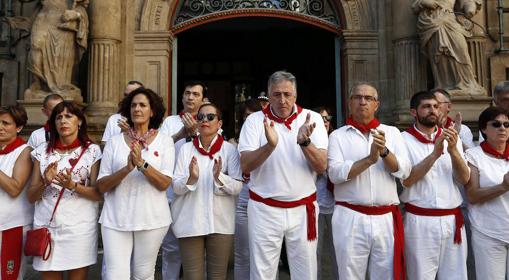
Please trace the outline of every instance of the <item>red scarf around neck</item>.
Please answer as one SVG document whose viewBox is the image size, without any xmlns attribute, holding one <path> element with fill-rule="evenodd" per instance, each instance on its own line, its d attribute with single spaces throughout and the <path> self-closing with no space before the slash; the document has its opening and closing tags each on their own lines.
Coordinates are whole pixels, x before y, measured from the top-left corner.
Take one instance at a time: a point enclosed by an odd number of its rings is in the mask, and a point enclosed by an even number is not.
<svg viewBox="0 0 509 280">
<path fill-rule="evenodd" d="M 480 145 L 480 146 L 484 152 L 493 156 L 496 158 L 501 159 L 505 159 L 503 160 L 509 161 L 509 145 L 506 144 L 506 146 L 505 150 L 503 154 L 494 149 L 487 141 L 483 141 Z"/>
<path fill-rule="evenodd" d="M 79 139 L 77 137 L 71 144 L 66 146 L 61 143 L 60 139 L 57 139 L 55 145 L 54 149 L 63 150 L 69 150 L 77 148 L 81 146 L 81 143 Z"/>
<path fill-rule="evenodd" d="M 450 117 L 448 116 L 446 120 L 446 122 L 443 127 L 443 128 L 447 128 L 451 127 L 454 123 L 454 120 Z"/>
<path fill-rule="evenodd" d="M 274 115 L 271 109 L 270 105 L 265 108 L 262 111 L 269 119 L 278 123 L 282 123 L 283 124 L 290 130 L 291 130 L 291 125 L 292 123 L 298 116 L 302 111 L 303 109 L 299 106 L 297 105 L 296 104 L 292 113 L 288 118 L 284 119 Z M 297 108 L 295 111 L 295 107 Z"/>
<path fill-rule="evenodd" d="M 413 125 L 406 130 L 406 131 L 413 136 L 419 141 L 422 143 L 427 144 L 435 144 L 436 141 L 441 134 L 443 129 L 439 128 L 438 129 L 433 140 L 430 140 L 428 139 L 424 136 L 416 129 L 414 125 Z"/>
<path fill-rule="evenodd" d="M 21 137 L 17 137 L 14 141 L 5 146 L 4 149 L 0 150 L 0 155 L 4 155 L 9 153 L 13 151 L 19 147 L 26 143 Z"/>
<path fill-rule="evenodd" d="M 49 122 L 47 121 L 44 125 L 43 127 L 45 132 L 49 132 L 50 130 Z"/>
<path fill-rule="evenodd" d="M 373 129 L 377 128 L 380 124 L 379 120 L 375 118 L 368 123 L 367 125 L 364 125 L 353 120 L 352 116 L 351 116 L 346 119 L 346 124 L 354 127 L 364 134 L 368 132 L 372 129 Z"/>
<path fill-rule="evenodd" d="M 210 147 L 210 151 L 208 152 L 200 146 L 199 137 L 195 137 L 193 140 L 193 144 L 199 153 L 203 155 L 207 156 L 211 159 L 213 159 L 214 154 L 216 154 L 221 148 L 224 141 L 224 140 L 223 136 L 219 135 L 218 136 L 216 140 L 212 146 Z"/>
</svg>

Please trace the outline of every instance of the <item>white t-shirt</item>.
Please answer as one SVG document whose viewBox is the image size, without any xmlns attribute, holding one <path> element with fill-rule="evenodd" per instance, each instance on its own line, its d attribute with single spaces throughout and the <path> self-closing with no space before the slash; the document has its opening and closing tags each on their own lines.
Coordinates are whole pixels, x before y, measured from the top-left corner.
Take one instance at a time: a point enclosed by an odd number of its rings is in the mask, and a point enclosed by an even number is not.
<svg viewBox="0 0 509 280">
<path fill-rule="evenodd" d="M 392 205 L 399 204 L 397 189 L 395 178 L 404 179 L 410 175 L 411 167 L 404 141 L 399 130 L 395 127 L 382 124 L 377 128 L 385 132 L 386 146 L 397 158 L 398 166 L 398 171 L 391 173 L 387 171 L 381 158 L 375 163 L 358 175 L 351 179 L 347 179 L 353 164 L 369 155 L 373 137 L 369 134 L 368 139 L 358 130 L 352 126 L 346 125 L 332 132 L 329 138 L 328 163 L 328 172 L 329 178 L 335 185 L 334 190 L 335 200 L 357 205 L 371 206 Z"/>
<path fill-rule="evenodd" d="M 250 173 L 251 186 L 251 190 L 263 198 L 270 198 L 282 201 L 294 201 L 307 197 L 316 192 L 316 172 L 312 169 L 304 155 L 302 149 L 297 143 L 297 136 L 299 128 L 304 124 L 308 113 L 311 113 L 311 121 L 317 124 L 311 136 L 311 142 L 319 149 L 327 150 L 328 138 L 322 118 L 318 113 L 303 109 L 302 111 L 292 123 L 290 131 L 284 124 L 274 122 L 274 128 L 278 135 L 278 143 L 272 154 L 268 157 L 264 163 Z M 267 143 L 263 122 L 264 118 L 264 114 L 261 110 L 248 116 L 241 130 L 239 141 L 238 149 L 240 153 L 247 151 L 253 151 L 263 146 Z"/>
<path fill-rule="evenodd" d="M 470 148 L 475 147 L 475 145 L 473 141 L 473 135 L 469 127 L 463 124 L 462 123 L 461 128 L 459 134 L 459 136 L 462 142 L 466 147 L 467 149 Z"/>
<path fill-rule="evenodd" d="M 112 137 L 121 133 L 123 133 L 118 125 L 118 121 L 122 118 L 121 114 L 117 113 L 115 114 L 110 116 L 108 120 L 104 131 L 103 136 L 101 142 L 105 142 L 109 141 Z"/>
<path fill-rule="evenodd" d="M 50 226 L 54 227 L 76 225 L 82 223 L 97 223 L 98 207 L 99 203 L 82 197 L 77 193 L 69 190 L 65 190 L 60 201 L 53 220 Z M 60 154 L 55 151 L 48 154 L 46 151 L 47 143 L 43 143 L 34 150 L 31 154 L 33 159 L 39 161 L 41 176 L 44 176 L 44 171 L 51 162 L 58 162 L 57 171 L 60 172 L 67 168 L 71 168 L 70 160 L 78 158 L 82 150 L 81 146 L 68 154 Z M 48 226 L 50 219 L 60 191 L 62 187 L 53 183 L 46 187 L 41 200 L 35 202 L 34 227 Z M 101 159 L 101 150 L 99 146 L 95 144 L 91 144 L 77 163 L 72 172 L 72 180 L 83 185 L 88 185 L 91 168 L 95 162 Z"/>
<path fill-rule="evenodd" d="M 175 197 L 171 207 L 174 223 L 172 227 L 174 233 L 177 238 L 205 235 L 216 233 L 223 234 L 234 234 L 235 228 L 235 211 L 237 196 L 242 188 L 242 177 L 238 152 L 233 145 L 225 141 L 219 151 L 214 155 L 214 159 L 222 157 L 222 171 L 219 177 L 224 186 L 216 185 L 213 178 L 213 169 L 214 161 L 207 156 L 200 154 L 191 142 L 185 144 L 180 151 L 175 172 L 175 180 L 173 184 Z M 186 185 L 189 175 L 189 165 L 193 156 L 197 158 L 199 169 L 199 179 L 195 185 Z"/>
<path fill-rule="evenodd" d="M 400 196 L 401 201 L 407 203 L 407 202 L 422 208 L 439 209 L 448 209 L 455 208 L 462 205 L 463 199 L 459 188 L 464 188 L 453 179 L 453 169 L 450 155 L 447 150 L 448 143 L 444 140 L 444 149 L 443 153 L 440 157 L 433 165 L 429 171 L 420 180 L 416 182 L 409 188 L 405 188 Z M 418 164 L 433 152 L 434 148 L 434 144 L 425 144 L 421 142 L 408 132 L 403 132 L 402 135 L 406 145 L 410 162 L 414 166 Z M 456 147 L 459 153 L 463 156 L 463 146 L 461 140 L 458 139 Z M 437 131 L 431 135 L 434 138 Z M 417 128 L 415 129 L 424 136 Z"/>
<path fill-rule="evenodd" d="M 103 226 L 120 231 L 130 231 L 147 230 L 159 228 L 167 226 L 171 223 L 170 211 L 165 193 L 165 191 L 160 191 L 149 182 L 143 173 L 134 168 L 115 188 L 104 194 L 104 203 L 101 215 L 99 221 Z M 158 133 L 147 149 L 142 149 L 142 158 L 161 173 L 172 178 L 172 174 L 174 163 L 174 148 L 172 138 L 166 134 Z M 114 136 L 107 142 L 103 152 L 103 157 L 98 178 L 100 178 L 111 175 L 126 166 L 130 149 L 124 138 L 124 134 L 119 134 Z"/>
<path fill-rule="evenodd" d="M 32 133 L 30 136 L 27 144 L 34 149 L 41 145 L 41 144 L 46 142 L 46 132 L 44 127 L 42 127 L 38 129 L 32 132 Z"/>
<path fill-rule="evenodd" d="M 483 203 L 473 204 L 468 205 L 471 224 L 478 231 L 486 235 L 509 244 L 509 191 L 504 194 Z M 479 182 L 480 188 L 488 188 L 502 183 L 504 175 L 509 171 L 509 161 L 502 159 L 498 159 L 485 154 L 481 147 L 477 146 L 466 151 L 466 155 L 467 161 L 479 170 Z"/>
<path fill-rule="evenodd" d="M 26 193 L 28 182 L 27 182 L 22 191 L 16 198 L 12 198 L 8 193 L 1 189 L 0 190 L 0 232 L 7 229 L 32 224 L 33 218 L 33 205 L 28 201 Z M 12 177 L 12 175 L 15 163 L 19 156 L 25 148 L 28 148 L 28 145 L 24 144 L 9 153 L 4 155 L 0 155 L 0 169 L 7 177 Z"/>
</svg>

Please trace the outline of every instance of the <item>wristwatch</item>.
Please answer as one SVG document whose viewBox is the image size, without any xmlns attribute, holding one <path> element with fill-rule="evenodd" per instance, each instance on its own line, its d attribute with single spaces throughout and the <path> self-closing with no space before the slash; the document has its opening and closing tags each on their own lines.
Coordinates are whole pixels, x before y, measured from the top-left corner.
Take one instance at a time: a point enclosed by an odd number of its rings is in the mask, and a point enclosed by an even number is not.
<svg viewBox="0 0 509 280">
<path fill-rule="evenodd" d="M 302 147 L 306 147 L 310 145 L 311 141 L 310 137 L 309 139 L 308 137 L 307 139 L 299 143 L 299 142 L 296 143 Z"/>
<path fill-rule="evenodd" d="M 388 156 L 390 152 L 390 150 L 386 147 L 384 147 L 384 149 L 382 153 L 380 155 L 381 158 L 384 158 Z"/>
<path fill-rule="evenodd" d="M 140 166 L 137 166 L 138 171 L 143 172 L 149 167 L 149 165 L 147 161 L 143 161 L 145 162 Z"/>
</svg>

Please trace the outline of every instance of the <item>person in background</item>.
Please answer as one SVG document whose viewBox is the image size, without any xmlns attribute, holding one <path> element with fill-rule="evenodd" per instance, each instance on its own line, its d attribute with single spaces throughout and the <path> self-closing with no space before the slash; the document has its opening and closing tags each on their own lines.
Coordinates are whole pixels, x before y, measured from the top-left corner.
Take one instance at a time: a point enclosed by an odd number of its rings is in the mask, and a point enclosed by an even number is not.
<svg viewBox="0 0 509 280">
<path fill-rule="evenodd" d="M 509 81 L 502 81 L 498 83 L 497 83 L 494 89 L 493 94 L 493 106 L 496 107 L 500 108 L 505 111 L 509 111 Z M 482 143 L 485 139 L 484 140 L 483 135 L 480 131 L 479 134 L 479 143 Z"/>
<path fill-rule="evenodd" d="M 258 102 L 259 101 L 262 108 L 263 109 L 265 109 L 269 104 L 269 98 L 267 97 L 265 92 L 261 92 L 259 96 L 257 98 Z"/>
<path fill-rule="evenodd" d="M 49 140 L 49 124 L 47 120 L 44 126 L 32 132 L 30 136 L 28 141 L 28 145 L 34 149 L 38 147 L 41 144 Z M 51 113 L 53 109 L 56 105 L 64 100 L 63 97 L 58 94 L 49 94 L 44 98 L 43 103 L 43 107 L 41 110 L 48 120 L 49 120 Z"/>
<path fill-rule="evenodd" d="M 509 257 L 509 143 L 509 114 L 500 107 L 491 107 L 484 110 L 479 117 L 479 127 L 484 139 L 479 146 L 466 150 L 466 157 L 471 171 L 470 180 L 465 186 L 469 204 L 469 214 L 471 223 L 472 241 L 477 279 L 506 279 L 509 275 L 508 265 Z"/>
<path fill-rule="evenodd" d="M 20 106 L 6 106 L 0 108 L 0 257 L 0 279 L 5 280 L 22 280 L 26 270 L 25 257 L 23 253 L 23 246 L 25 242 L 26 233 L 31 227 L 33 220 L 33 207 L 27 198 L 27 185 L 32 165 L 30 157 L 31 148 L 18 135 L 26 124 L 27 120 L 27 115 L 25 109 Z"/>
<path fill-rule="evenodd" d="M 97 259 L 98 231 L 97 221 L 99 202 L 103 198 L 95 186 L 101 157 L 101 150 L 98 145 L 91 143 L 87 134 L 87 124 L 83 112 L 73 103 L 69 101 L 61 101 L 53 110 L 49 120 L 50 132 L 50 139 L 33 150 L 31 154 L 34 164 L 30 185 L 27 195 L 30 202 L 35 203 L 34 221 L 33 225 L 35 229 L 45 227 L 49 229 L 51 236 L 51 252 L 49 259 L 45 260 L 41 257 L 33 257 L 33 268 L 41 272 L 43 280 L 55 280 L 64 279 L 64 272 L 68 272 L 68 279 L 73 280 L 87 279 L 88 266 L 95 264 Z"/>
</svg>

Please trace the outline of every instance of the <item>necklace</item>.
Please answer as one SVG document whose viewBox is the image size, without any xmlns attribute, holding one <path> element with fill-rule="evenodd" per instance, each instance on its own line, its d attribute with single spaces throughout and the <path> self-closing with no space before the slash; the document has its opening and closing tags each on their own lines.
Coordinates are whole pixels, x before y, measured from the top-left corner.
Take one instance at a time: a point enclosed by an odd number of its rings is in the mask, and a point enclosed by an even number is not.
<svg viewBox="0 0 509 280">
<path fill-rule="evenodd" d="M 135 130 L 131 128 L 128 131 L 127 135 L 131 140 L 132 141 L 136 141 L 140 143 L 146 150 L 148 150 L 148 146 L 147 139 L 148 139 L 154 135 L 157 131 L 158 130 L 153 129 L 149 129 L 147 132 L 140 136 L 137 135 Z"/>
</svg>

